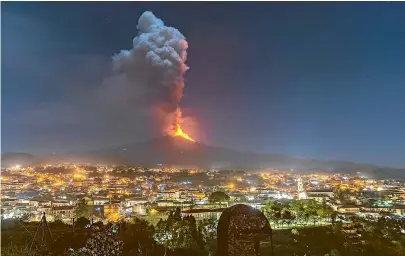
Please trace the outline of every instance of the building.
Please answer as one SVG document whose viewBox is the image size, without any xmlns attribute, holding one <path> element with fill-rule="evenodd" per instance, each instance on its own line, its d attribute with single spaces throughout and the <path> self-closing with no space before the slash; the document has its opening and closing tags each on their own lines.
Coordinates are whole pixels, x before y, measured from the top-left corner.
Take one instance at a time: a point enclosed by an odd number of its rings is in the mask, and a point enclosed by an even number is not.
<svg viewBox="0 0 405 256">
<path fill-rule="evenodd" d="M 334 197 L 334 193 L 333 190 L 329 189 L 325 190 L 310 190 L 306 191 L 306 192 L 309 198 L 309 196 L 318 196 L 332 198 Z"/>
<path fill-rule="evenodd" d="M 280 192 L 276 190 L 269 188 L 259 187 L 257 187 L 253 189 L 251 193 L 255 196 L 257 197 L 270 198 L 279 198 L 280 196 Z"/>
<path fill-rule="evenodd" d="M 52 201 L 52 207 L 56 207 L 69 206 L 71 205 L 69 201 L 61 200 L 59 201 Z"/>
<path fill-rule="evenodd" d="M 173 199 L 179 199 L 180 197 L 180 191 L 160 191 L 162 192 L 158 192 L 157 197 L 164 200 Z"/>
<path fill-rule="evenodd" d="M 195 207 L 201 209 L 208 209 L 223 208 L 227 208 L 229 205 L 229 203 L 225 201 L 223 202 L 209 203 L 211 202 L 204 202 L 200 201 L 195 203 Z"/>
<path fill-rule="evenodd" d="M 74 217 L 75 215 L 75 210 L 73 206 L 59 206 L 57 207 L 52 207 L 51 210 L 51 215 L 56 216 L 61 219 L 70 219 Z"/>
<path fill-rule="evenodd" d="M 137 204 L 139 205 L 132 206 L 132 210 L 134 214 L 135 213 L 137 215 L 144 216 L 142 215 L 147 215 L 146 212 L 146 208 L 144 204 Z"/>
<path fill-rule="evenodd" d="M 405 213 L 405 205 L 397 205 L 381 206 L 383 205 L 377 206 L 368 206 L 348 205 L 344 205 L 346 206 L 341 206 L 337 208 L 338 213 L 361 214 L 380 216 L 381 214 L 385 214 L 404 215 Z"/>
<path fill-rule="evenodd" d="M 94 198 L 93 201 L 93 205 L 104 205 L 104 204 L 109 202 L 111 200 L 108 198 Z"/>
<path fill-rule="evenodd" d="M 149 202 L 147 198 L 143 198 L 139 197 L 141 198 L 131 198 L 127 199 L 122 203 L 127 207 L 132 207 L 140 204 L 144 204 Z"/>
<path fill-rule="evenodd" d="M 193 209 L 182 211 L 181 214 L 182 217 L 187 216 L 192 216 L 196 219 L 213 219 L 218 220 L 225 208 L 218 208 L 216 209 Z"/>
<path fill-rule="evenodd" d="M 395 205 L 393 206 L 395 213 L 395 214 L 400 215 L 405 215 L 405 205 Z"/>
<path fill-rule="evenodd" d="M 359 207 L 361 206 L 355 205 L 344 205 L 346 206 L 341 206 L 337 208 L 337 210 L 339 213 L 348 214 L 354 214 L 359 213 L 361 208 Z"/>
<path fill-rule="evenodd" d="M 307 199 L 312 199 L 316 201 L 321 202 L 324 200 L 329 201 L 334 197 L 334 194 L 332 190 L 308 190 L 307 192 L 306 190 Z"/>
<path fill-rule="evenodd" d="M 17 205 L 18 201 L 18 199 L 14 198 L 11 199 L 11 198 L 7 199 L 3 199 L 1 200 L 2 206 L 13 206 L 13 207 Z"/>
<path fill-rule="evenodd" d="M 186 200 L 194 201 L 195 200 L 200 200 L 204 198 L 205 198 L 206 195 L 197 189 L 182 189 L 178 191 L 180 192 L 175 192 L 179 194 L 178 198 Z M 177 197 L 177 194 L 176 195 Z"/>
<path fill-rule="evenodd" d="M 158 208 L 182 208 L 180 209 L 188 208 L 193 205 L 193 202 L 187 201 L 182 202 L 178 201 L 166 200 L 160 200 L 156 202 Z"/>
<path fill-rule="evenodd" d="M 113 202 L 104 203 L 104 216 L 109 219 L 115 219 L 115 216 L 119 216 L 120 214 L 120 206 L 121 206 L 120 202 L 115 201 L 111 201 Z"/>
<path fill-rule="evenodd" d="M 30 200 L 29 202 L 29 206 L 34 207 L 38 207 L 39 205 L 39 201 L 35 200 Z"/>
<path fill-rule="evenodd" d="M 155 203 L 157 203 L 157 207 L 159 208 L 174 207 L 174 201 L 170 200 L 160 200 Z"/>
</svg>

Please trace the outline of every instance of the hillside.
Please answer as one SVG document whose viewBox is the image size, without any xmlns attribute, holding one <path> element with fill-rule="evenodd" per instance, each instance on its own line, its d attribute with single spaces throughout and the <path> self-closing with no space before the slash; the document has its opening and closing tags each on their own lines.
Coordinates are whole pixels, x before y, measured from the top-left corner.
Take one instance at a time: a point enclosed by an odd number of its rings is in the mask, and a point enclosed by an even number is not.
<svg viewBox="0 0 405 256">
<path fill-rule="evenodd" d="M 243 152 L 221 147 L 209 146 L 198 142 L 194 142 L 178 137 L 163 136 L 155 139 L 144 142 L 125 145 L 121 147 L 94 151 L 90 154 L 99 155 L 110 155 L 119 156 L 128 160 L 134 163 L 145 165 L 167 164 L 179 166 L 196 167 L 226 168 L 250 170 L 266 168 L 293 169 L 299 171 L 324 170 L 322 171 L 352 173 L 357 172 L 366 173 L 375 177 L 380 177 L 384 178 L 388 177 L 405 177 L 405 170 L 378 166 L 370 164 L 361 164 L 343 161 L 324 161 L 312 159 L 304 159 L 276 154 L 262 154 L 250 152 Z"/>
<path fill-rule="evenodd" d="M 26 153 L 6 152 L 1 154 L 1 163 L 2 167 L 6 167 L 18 165 L 28 165 L 33 163 L 37 158 L 36 156 Z"/>
<path fill-rule="evenodd" d="M 133 165 L 133 164 L 148 167 L 160 164 L 170 165 L 187 168 L 203 167 L 208 168 L 238 169 L 247 170 L 256 170 L 266 168 L 274 168 L 286 170 L 291 169 L 298 171 L 324 171 L 348 173 L 352 173 L 359 172 L 370 177 L 383 178 L 405 178 L 405 170 L 379 166 L 368 164 L 363 164 L 341 161 L 325 161 L 313 159 L 304 159 L 276 154 L 264 154 L 249 152 L 243 152 L 221 147 L 211 146 L 200 143 L 187 140 L 179 137 L 162 136 L 145 142 L 128 144 L 120 147 L 102 149 L 94 150 L 89 152 L 61 155 L 54 155 L 38 157 L 29 154 L 19 153 L 8 153 L 2 154 L 2 165 L 7 166 L 19 164 L 51 164 L 68 162 L 75 163 Z"/>
</svg>

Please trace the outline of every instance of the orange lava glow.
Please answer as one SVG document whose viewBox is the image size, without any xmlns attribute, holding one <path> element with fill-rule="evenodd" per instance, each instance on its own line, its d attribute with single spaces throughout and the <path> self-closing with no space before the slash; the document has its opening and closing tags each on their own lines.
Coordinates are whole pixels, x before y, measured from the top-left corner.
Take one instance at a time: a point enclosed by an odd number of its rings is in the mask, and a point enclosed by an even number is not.
<svg viewBox="0 0 405 256">
<path fill-rule="evenodd" d="M 189 135 L 182 130 L 180 125 L 178 123 L 176 129 L 177 130 L 175 130 L 173 135 L 175 136 L 179 136 L 183 138 L 191 141 L 195 141 L 194 139 L 189 136 L 191 135 Z"/>
</svg>

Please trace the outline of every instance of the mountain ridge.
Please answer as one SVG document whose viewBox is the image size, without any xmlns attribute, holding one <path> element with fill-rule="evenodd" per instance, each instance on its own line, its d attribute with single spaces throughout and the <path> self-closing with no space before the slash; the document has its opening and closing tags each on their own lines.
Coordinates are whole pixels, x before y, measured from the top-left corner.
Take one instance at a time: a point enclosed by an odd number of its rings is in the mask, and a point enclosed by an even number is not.
<svg viewBox="0 0 405 256">
<path fill-rule="evenodd" d="M 302 171 L 320 170 L 334 172 L 352 173 L 357 172 L 366 173 L 373 176 L 384 177 L 385 172 L 389 176 L 396 176 L 405 178 L 405 169 L 385 167 L 369 164 L 365 164 L 355 163 L 347 161 L 307 159 L 288 156 L 280 154 L 269 154 L 249 152 L 244 152 L 223 147 L 206 145 L 199 142 L 190 141 L 180 137 L 163 136 L 142 142 L 126 144 L 120 147 L 110 147 L 102 149 L 93 150 L 81 153 L 60 155 L 54 155 L 43 157 L 36 157 L 30 164 L 70 162 L 100 164 L 132 165 L 136 165 L 148 167 L 162 164 L 188 168 L 212 168 L 254 170 L 268 168 Z M 2 157 L 2 162 L 8 162 L 9 154 Z M 12 163 L 16 164 L 15 157 Z"/>
</svg>

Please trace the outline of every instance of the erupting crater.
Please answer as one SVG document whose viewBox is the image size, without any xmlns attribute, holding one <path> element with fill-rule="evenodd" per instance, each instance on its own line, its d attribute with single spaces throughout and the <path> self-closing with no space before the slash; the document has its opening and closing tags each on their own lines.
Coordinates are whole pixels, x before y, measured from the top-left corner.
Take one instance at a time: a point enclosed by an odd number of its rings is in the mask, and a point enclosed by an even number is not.
<svg viewBox="0 0 405 256">
<path fill-rule="evenodd" d="M 195 142 L 195 141 L 190 135 L 183 131 L 180 125 L 178 123 L 176 126 L 175 132 L 174 130 L 173 136 L 180 137 L 181 137 L 188 140 Z"/>
</svg>

